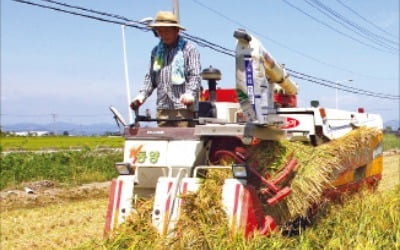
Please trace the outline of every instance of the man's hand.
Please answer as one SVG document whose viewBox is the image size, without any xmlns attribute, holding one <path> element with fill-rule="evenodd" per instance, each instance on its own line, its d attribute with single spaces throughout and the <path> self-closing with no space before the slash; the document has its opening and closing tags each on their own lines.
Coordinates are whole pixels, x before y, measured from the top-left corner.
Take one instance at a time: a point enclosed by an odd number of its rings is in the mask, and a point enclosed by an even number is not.
<svg viewBox="0 0 400 250">
<path fill-rule="evenodd" d="M 183 104 L 187 106 L 190 106 L 194 101 L 194 97 L 190 94 L 187 93 L 183 94 L 180 98 L 180 102 Z"/>
<path fill-rule="evenodd" d="M 136 96 L 131 102 L 130 105 L 131 109 L 135 110 L 139 108 L 139 106 L 141 106 L 144 102 L 145 98 L 143 97 L 145 96 L 140 95 Z"/>
</svg>

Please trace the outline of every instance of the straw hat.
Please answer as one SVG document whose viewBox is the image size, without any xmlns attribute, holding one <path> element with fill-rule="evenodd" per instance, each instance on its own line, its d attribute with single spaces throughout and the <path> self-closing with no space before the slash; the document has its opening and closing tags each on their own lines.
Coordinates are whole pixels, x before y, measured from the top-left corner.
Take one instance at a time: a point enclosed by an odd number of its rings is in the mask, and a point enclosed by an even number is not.
<svg viewBox="0 0 400 250">
<path fill-rule="evenodd" d="M 177 19 L 173 13 L 169 11 L 159 11 L 156 16 L 154 22 L 148 25 L 148 26 L 152 28 L 161 27 L 177 27 L 182 30 L 185 30 L 185 28 L 180 25 Z"/>
</svg>

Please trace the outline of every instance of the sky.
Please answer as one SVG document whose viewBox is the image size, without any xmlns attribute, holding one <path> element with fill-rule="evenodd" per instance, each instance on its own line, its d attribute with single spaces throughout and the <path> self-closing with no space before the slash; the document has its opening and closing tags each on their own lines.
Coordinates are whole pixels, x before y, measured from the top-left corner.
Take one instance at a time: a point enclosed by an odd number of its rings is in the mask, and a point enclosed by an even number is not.
<svg viewBox="0 0 400 250">
<path fill-rule="evenodd" d="M 108 107 L 114 105 L 129 121 L 127 96 L 135 97 L 142 83 L 149 64 L 151 49 L 159 42 L 152 33 L 129 27 L 124 28 L 130 93 L 127 95 L 122 34 L 122 26 L 33 6 L 9 0 L 2 0 L 1 5 L 1 125 L 30 122 L 45 124 L 55 122 L 70 122 L 78 124 L 113 123 L 113 117 Z M 394 43 L 395 50 L 389 51 L 341 25 L 320 12 L 310 4 L 313 0 L 266 0 L 262 1 L 218 0 L 180 0 L 179 5 L 180 21 L 190 35 L 197 36 L 229 49 L 235 49 L 234 30 L 244 28 L 257 37 L 278 62 L 289 69 L 319 78 L 341 83 L 355 88 L 392 95 L 399 95 L 399 0 L 339 0 L 321 1 L 329 8 L 366 31 L 376 35 Z M 363 106 L 367 112 L 380 114 L 385 122 L 399 119 L 399 99 L 385 99 L 339 91 L 310 82 L 294 78 L 299 86 L 298 107 L 308 107 L 311 100 L 318 100 L 323 107 L 334 108 L 338 99 L 338 109 L 353 110 Z M 131 20 L 140 20 L 146 17 L 154 17 L 159 10 L 172 10 L 173 1 L 132 0 L 107 1 L 103 0 L 64 0 L 69 4 L 125 17 Z M 203 69 L 211 65 L 222 72 L 222 78 L 218 83 L 218 87 L 235 88 L 235 71 L 234 58 L 198 45 Z M 143 106 L 155 114 L 155 93 Z M 47 2 L 39 0 L 28 0 L 35 3 L 51 5 Z M 201 85 L 207 86 L 204 80 Z M 68 8 L 52 4 L 60 8 Z"/>
</svg>

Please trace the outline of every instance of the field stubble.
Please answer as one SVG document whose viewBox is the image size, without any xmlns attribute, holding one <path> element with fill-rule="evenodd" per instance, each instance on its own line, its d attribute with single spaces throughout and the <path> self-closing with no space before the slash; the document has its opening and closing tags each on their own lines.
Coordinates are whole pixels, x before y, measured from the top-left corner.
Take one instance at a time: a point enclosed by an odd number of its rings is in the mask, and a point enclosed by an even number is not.
<svg viewBox="0 0 400 250">
<path fill-rule="evenodd" d="M 48 205 L 40 207 L 5 210 L 2 208 L 0 221 L 1 231 L 0 249 L 53 249 L 57 248 L 66 249 L 90 249 L 103 248 L 103 241 L 102 237 L 108 198 L 88 198 L 84 200 L 64 202 L 60 201 L 55 204 Z M 378 189 L 378 191 L 384 191 L 392 189 L 400 184 L 400 154 L 388 154 L 384 156 L 384 166 L 383 177 Z"/>
</svg>

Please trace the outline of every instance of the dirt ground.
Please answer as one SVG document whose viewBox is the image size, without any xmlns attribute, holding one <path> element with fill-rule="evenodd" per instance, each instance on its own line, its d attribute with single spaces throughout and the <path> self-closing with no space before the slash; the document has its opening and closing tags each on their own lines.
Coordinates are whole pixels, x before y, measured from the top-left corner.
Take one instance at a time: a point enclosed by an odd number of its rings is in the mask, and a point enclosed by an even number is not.
<svg viewBox="0 0 400 250">
<path fill-rule="evenodd" d="M 107 197 L 108 195 L 111 182 L 102 182 L 86 184 L 76 187 L 67 188 L 59 187 L 54 183 L 48 180 L 39 181 L 25 184 L 23 190 L 11 190 L 0 192 L 0 198 L 1 210 L 20 208 L 41 207 L 51 204 L 70 201 L 75 201 Z"/>
<path fill-rule="evenodd" d="M 385 152 L 384 153 L 382 179 L 378 187 L 378 191 L 389 190 L 391 189 L 395 186 L 400 184 L 400 152 L 398 149 L 397 151 Z"/>
</svg>

